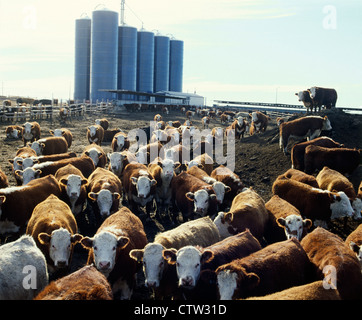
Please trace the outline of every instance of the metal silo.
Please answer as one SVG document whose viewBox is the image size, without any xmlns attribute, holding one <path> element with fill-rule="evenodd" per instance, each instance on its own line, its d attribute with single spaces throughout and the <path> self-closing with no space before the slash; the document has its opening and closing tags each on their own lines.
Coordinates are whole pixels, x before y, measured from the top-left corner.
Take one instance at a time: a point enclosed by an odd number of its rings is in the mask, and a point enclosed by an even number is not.
<svg viewBox="0 0 362 320">
<path fill-rule="evenodd" d="M 136 91 L 137 57 L 137 29 L 130 26 L 123 25 L 118 27 L 118 79 L 117 88 L 119 89 Z M 132 98 L 130 97 L 123 97 L 126 98 Z"/>
<path fill-rule="evenodd" d="M 102 100 L 113 99 L 115 96 L 111 93 L 99 91 L 101 89 L 117 89 L 117 84 L 118 36 L 118 13 L 104 8 L 93 11 L 92 20 L 92 28 L 91 37 L 92 41 L 91 46 L 91 98 L 93 102 L 96 100 Z"/>
<path fill-rule="evenodd" d="M 91 20 L 88 16 L 75 20 L 75 69 L 74 92 L 74 100 L 82 101 L 85 100 L 89 100 L 90 96 L 90 57 L 91 35 Z"/>
<path fill-rule="evenodd" d="M 170 38 L 166 36 L 157 35 L 153 38 L 155 39 L 154 58 L 154 92 L 163 91 L 169 91 L 169 68 L 170 42 Z"/>
<path fill-rule="evenodd" d="M 137 91 L 143 92 L 153 93 L 154 67 L 154 34 L 155 33 L 143 30 L 139 30 L 137 38 Z"/>
<path fill-rule="evenodd" d="M 183 41 L 171 39 L 170 42 L 170 56 L 169 79 L 169 91 L 182 92 L 183 69 L 183 59 L 184 43 Z"/>
</svg>

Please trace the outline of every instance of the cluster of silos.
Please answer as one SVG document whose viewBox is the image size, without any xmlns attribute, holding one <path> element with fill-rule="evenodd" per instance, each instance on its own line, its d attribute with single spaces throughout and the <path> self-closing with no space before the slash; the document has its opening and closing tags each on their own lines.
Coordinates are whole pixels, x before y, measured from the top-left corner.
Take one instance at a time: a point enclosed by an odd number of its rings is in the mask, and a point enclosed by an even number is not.
<svg viewBox="0 0 362 320">
<path fill-rule="evenodd" d="M 150 93 L 162 91 L 173 91 L 182 92 L 183 50 L 183 41 L 173 40 L 166 36 L 158 35 L 143 29 L 138 32 L 136 28 L 123 24 L 118 26 L 118 13 L 113 11 L 102 8 L 92 12 L 92 19 L 84 18 L 76 20 L 75 81 L 74 99 L 78 101 L 87 100 L 111 100 L 116 98 L 133 100 L 135 96 L 122 94 L 118 97 L 114 94 L 102 90 L 125 90 Z"/>
</svg>

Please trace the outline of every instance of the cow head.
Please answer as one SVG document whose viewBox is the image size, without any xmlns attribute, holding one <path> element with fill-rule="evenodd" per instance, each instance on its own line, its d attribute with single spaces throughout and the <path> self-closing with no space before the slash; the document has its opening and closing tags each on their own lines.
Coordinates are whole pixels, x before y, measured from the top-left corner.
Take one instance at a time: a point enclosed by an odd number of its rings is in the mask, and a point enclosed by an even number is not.
<svg viewBox="0 0 362 320">
<path fill-rule="evenodd" d="M 305 228 L 309 229 L 312 225 L 312 221 L 309 219 L 305 219 L 303 220 L 301 216 L 293 214 L 291 215 L 290 215 L 285 218 L 278 218 L 277 221 L 278 225 L 284 228 L 286 236 L 287 239 L 296 238 L 300 241 L 301 241 L 303 233 L 303 231 Z"/>
<path fill-rule="evenodd" d="M 358 198 L 357 198 L 352 201 L 352 205 L 354 212 L 353 218 L 357 220 L 362 218 L 362 199 Z"/>
<path fill-rule="evenodd" d="M 210 201 L 211 200 L 216 200 L 216 195 L 214 194 L 209 194 L 209 192 L 208 191 L 204 189 L 200 189 L 193 193 L 194 192 L 187 192 L 185 195 L 187 199 L 194 202 L 194 212 L 202 215 L 202 216 L 206 215 L 209 207 Z"/>
<path fill-rule="evenodd" d="M 91 200 L 96 201 L 100 212 L 100 215 L 104 218 L 108 217 L 111 213 L 111 209 L 114 201 L 116 201 L 120 199 L 120 194 L 117 192 L 112 193 L 110 190 L 106 189 L 101 189 L 98 193 L 92 192 L 88 192 L 88 196 Z"/>
<path fill-rule="evenodd" d="M 212 184 L 212 189 L 214 190 L 218 204 L 222 204 L 224 199 L 225 193 L 231 191 L 231 188 L 223 183 L 218 181 L 217 181 Z"/>
<path fill-rule="evenodd" d="M 87 179 L 82 179 L 79 175 L 71 174 L 66 178 L 62 178 L 59 183 L 64 187 L 65 187 L 66 192 L 69 199 L 75 200 L 79 198 L 81 190 L 81 186 L 86 184 L 88 183 Z"/>
<path fill-rule="evenodd" d="M 144 175 L 142 175 L 137 178 L 138 177 L 131 177 L 132 184 L 136 186 L 137 194 L 138 198 L 142 199 L 146 199 L 150 194 L 152 185 L 153 186 L 157 184 L 156 180 L 154 179 L 151 180 L 148 176 Z"/>
<path fill-rule="evenodd" d="M 317 89 L 316 87 L 312 87 L 308 90 L 310 94 L 310 97 L 313 99 L 316 97 Z"/>
<path fill-rule="evenodd" d="M 127 246 L 130 241 L 128 237 L 122 236 L 116 236 L 115 234 L 105 230 L 97 234 L 92 238 L 87 237 L 83 237 L 81 241 L 82 246 L 89 250 L 92 249 L 93 259 L 95 265 L 97 269 L 105 275 L 108 276 L 115 266 L 117 249 L 119 250 L 123 249 Z"/>
<path fill-rule="evenodd" d="M 24 132 L 24 133 L 29 134 L 30 134 L 33 127 L 33 125 L 31 123 L 27 122 L 23 124 Z"/>
<path fill-rule="evenodd" d="M 17 170 L 15 171 L 15 175 L 19 177 L 23 180 L 23 185 L 26 185 L 31 181 L 40 177 L 42 171 L 38 169 L 34 169 L 33 167 L 29 167 L 23 170 Z"/>
<path fill-rule="evenodd" d="M 354 212 L 351 204 L 349 199 L 345 193 L 343 192 L 329 192 L 330 205 L 331 215 L 331 219 L 333 219 L 345 217 L 352 217 Z"/>
<path fill-rule="evenodd" d="M 143 262 L 143 269 L 145 277 L 145 283 L 147 287 L 154 288 L 159 288 L 161 278 L 167 264 L 167 262 L 163 256 L 163 250 L 165 249 L 162 244 L 154 243 L 150 243 L 146 245 L 144 249 L 135 249 L 130 251 L 130 257 L 134 259 L 139 262 Z"/>
<path fill-rule="evenodd" d="M 49 246 L 49 255 L 51 259 L 54 263 L 54 266 L 60 268 L 69 266 L 69 261 L 71 254 L 72 249 L 72 245 L 76 243 L 82 239 L 82 235 L 76 234 L 72 235 L 69 231 L 63 228 L 60 228 L 53 231 L 50 235 L 46 233 L 41 233 L 38 235 L 38 239 L 41 244 Z"/>
<path fill-rule="evenodd" d="M 173 177 L 174 173 L 174 170 L 180 167 L 180 162 L 174 162 L 173 160 L 169 159 L 164 159 L 158 164 L 161 165 L 163 171 L 163 175 L 168 178 L 169 178 Z"/>
<path fill-rule="evenodd" d="M 109 169 L 118 176 L 120 176 L 123 170 L 123 168 L 124 160 L 128 157 L 119 152 L 115 152 L 111 153 L 108 153 L 107 156 L 110 162 Z"/>
<path fill-rule="evenodd" d="M 332 130 L 332 127 L 330 121 L 326 115 L 323 119 L 323 123 L 322 130 L 326 130 L 327 131 Z"/>
<path fill-rule="evenodd" d="M 179 287 L 190 289 L 194 288 L 200 276 L 201 266 L 204 263 L 206 263 L 212 260 L 214 256 L 213 251 L 206 249 L 202 252 L 193 246 L 185 246 L 179 250 L 171 249 L 164 250 L 163 253 L 164 258 L 168 260 L 168 263 L 172 264 L 176 264 L 176 269 L 179 281 L 178 282 Z"/>
<path fill-rule="evenodd" d="M 359 261 L 361 267 L 362 269 L 362 245 L 359 245 L 352 241 L 350 241 L 349 246 L 352 251 L 356 254 L 357 258 Z"/>
<path fill-rule="evenodd" d="M 90 125 L 92 126 L 88 126 L 89 133 L 91 137 L 95 136 L 98 128 L 100 126 L 98 125 Z"/>
<path fill-rule="evenodd" d="M 115 138 L 117 146 L 117 150 L 122 150 L 125 144 L 126 138 L 123 134 L 118 134 L 120 135 L 115 136 Z"/>
<path fill-rule="evenodd" d="M 41 142 L 37 141 L 35 141 L 31 143 L 30 146 L 36 153 L 38 157 L 39 156 L 42 155 L 43 150 L 45 146 L 45 144 Z"/>
<path fill-rule="evenodd" d="M 8 139 L 16 139 L 20 138 L 21 132 L 21 131 L 14 128 L 11 128 L 11 130 L 6 130 L 6 135 Z"/>
<path fill-rule="evenodd" d="M 62 137 L 64 132 L 64 130 L 60 129 L 54 129 L 56 130 L 51 130 L 49 131 L 53 136 L 58 137 Z"/>
<path fill-rule="evenodd" d="M 96 168 L 97 166 L 99 161 L 101 156 L 102 156 L 102 153 L 97 150 L 99 149 L 94 148 L 88 149 L 90 150 L 85 151 L 85 154 L 91 158 L 95 166 Z"/>
</svg>

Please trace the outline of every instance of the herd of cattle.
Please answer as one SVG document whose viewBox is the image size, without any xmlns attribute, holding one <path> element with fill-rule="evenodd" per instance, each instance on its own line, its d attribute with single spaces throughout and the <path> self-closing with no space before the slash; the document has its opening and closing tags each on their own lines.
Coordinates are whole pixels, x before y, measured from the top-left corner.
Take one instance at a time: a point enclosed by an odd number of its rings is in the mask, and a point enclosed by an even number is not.
<svg viewBox="0 0 362 320">
<path fill-rule="evenodd" d="M 329 220 L 347 217 L 361 220 L 362 202 L 362 182 L 356 192 L 345 174 L 353 172 L 360 163 L 360 150 L 347 148 L 320 133 L 333 129 L 328 117 L 308 116 L 289 121 L 278 121 L 280 133 L 280 147 L 286 154 L 289 138 L 296 141 L 307 140 L 293 145 L 291 152 L 292 168 L 278 177 L 272 185 L 273 196 L 266 203 L 258 193 L 244 185 L 239 176 L 224 165 L 216 165 L 212 153 L 204 153 L 208 144 L 216 145 L 216 141 L 232 134 L 239 139 L 235 143 L 241 143 L 246 132 L 252 134 L 265 131 L 271 118 L 258 111 L 250 114 L 251 122 L 239 116 L 227 128 L 215 127 L 204 141 L 186 141 L 192 134 L 192 114 L 187 114 L 185 124 L 178 121 L 163 122 L 160 114 L 155 116 L 155 128 L 142 128 L 148 143 L 142 147 L 139 140 L 132 141 L 126 132 L 110 131 L 107 119 L 97 119 L 95 123 L 88 126 L 85 139 L 89 142 L 81 155 L 69 151 L 73 140 L 71 130 L 64 128 L 51 131 L 52 136 L 41 139 L 42 131 L 38 122 L 28 122 L 21 126 L 9 126 L 6 131 L 8 138 L 23 140 L 24 144 L 10 161 L 18 186 L 10 186 L 6 174 L 0 170 L 0 233 L 2 237 L 9 236 L 11 240 L 0 247 L 0 299 L 113 299 L 116 295 L 122 299 L 131 299 L 139 268 L 143 267 L 145 284 L 153 293 L 154 298 L 197 299 L 362 299 L 362 224 L 344 240 L 326 229 Z M 142 220 L 154 217 L 161 219 L 171 218 L 174 228 L 157 234 L 152 242 L 148 241 Z M 83 236 L 76 225 L 88 205 L 92 208 L 96 230 L 93 236 Z M 87 265 L 69 274 L 74 246 L 78 243 L 88 251 Z M 107 133 L 110 137 L 112 152 L 106 154 L 101 146 Z M 65 270 L 65 274 L 49 283 L 49 277 L 60 270 Z M 211 117 L 206 114 L 201 123 L 204 128 L 208 127 Z M 190 147 L 197 145 L 199 153 Z"/>
</svg>

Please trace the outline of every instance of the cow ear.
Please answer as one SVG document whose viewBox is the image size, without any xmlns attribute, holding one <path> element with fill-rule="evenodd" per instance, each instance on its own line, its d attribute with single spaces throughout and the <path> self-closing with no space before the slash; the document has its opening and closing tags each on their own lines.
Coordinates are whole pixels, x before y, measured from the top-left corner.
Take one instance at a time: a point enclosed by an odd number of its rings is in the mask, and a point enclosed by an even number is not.
<svg viewBox="0 0 362 320">
<path fill-rule="evenodd" d="M 165 259 L 169 262 L 168 263 L 172 265 L 176 263 L 176 256 L 177 250 L 173 248 L 164 250 L 162 254 L 164 259 Z"/>
<path fill-rule="evenodd" d="M 134 249 L 130 251 L 129 255 L 130 257 L 138 262 L 142 262 L 143 260 L 144 253 L 144 249 Z"/>
<path fill-rule="evenodd" d="M 187 192 L 185 195 L 188 200 L 193 201 L 194 201 L 194 193 L 190 192 Z"/>
<path fill-rule="evenodd" d="M 218 197 L 214 194 L 210 194 L 209 196 L 211 200 L 216 200 L 217 198 Z"/>
<path fill-rule="evenodd" d="M 49 133 L 52 135 L 54 135 L 54 131 L 53 130 L 49 130 Z"/>
<path fill-rule="evenodd" d="M 114 192 L 112 196 L 113 200 L 119 200 L 121 196 L 120 195 L 118 192 Z"/>
<path fill-rule="evenodd" d="M 131 180 L 132 184 L 137 185 L 138 178 L 134 177 L 131 177 Z"/>
<path fill-rule="evenodd" d="M 121 249 L 125 248 L 128 244 L 130 241 L 130 239 L 129 238 L 124 236 L 120 236 L 117 240 L 117 247 Z"/>
<path fill-rule="evenodd" d="M 14 172 L 16 176 L 21 177 L 23 177 L 23 171 L 21 170 L 15 170 L 15 172 Z"/>
<path fill-rule="evenodd" d="M 149 182 L 151 182 L 151 186 L 153 186 L 157 184 L 157 181 L 154 179 L 153 179 Z"/>
<path fill-rule="evenodd" d="M 227 186 L 225 186 L 225 191 L 226 193 L 231 191 L 231 187 Z"/>
<path fill-rule="evenodd" d="M 38 179 L 42 173 L 42 171 L 38 169 L 35 171 L 35 175 Z"/>
<path fill-rule="evenodd" d="M 82 179 L 81 181 L 81 185 L 86 185 L 88 182 L 88 180 L 86 179 Z"/>
<path fill-rule="evenodd" d="M 98 194 L 93 192 L 89 192 L 88 195 L 88 196 L 91 200 L 96 201 L 98 196 Z"/>
<path fill-rule="evenodd" d="M 45 244 L 46 244 L 50 243 L 51 237 L 49 234 L 45 233 L 41 233 L 39 234 L 38 235 L 38 239 L 40 243 L 44 245 Z"/>
<path fill-rule="evenodd" d="M 310 229 L 311 228 L 313 223 L 312 224 L 312 220 L 308 219 L 304 219 L 303 222 L 303 227 L 308 228 L 306 229 Z"/>
<path fill-rule="evenodd" d="M 174 163 L 174 169 L 178 169 L 181 165 L 182 164 L 178 161 Z"/>
<path fill-rule="evenodd" d="M 286 220 L 283 218 L 277 218 L 276 220 L 277 224 L 281 227 L 285 227 L 286 223 Z"/>
<path fill-rule="evenodd" d="M 257 274 L 253 273 L 248 273 L 246 276 L 246 284 L 250 290 L 251 289 L 254 288 L 259 284 L 260 280 L 260 279 Z"/>
<path fill-rule="evenodd" d="M 75 233 L 77 234 L 73 234 L 71 237 L 71 243 L 75 244 L 76 243 L 81 241 L 83 237 L 82 235 Z"/>
<path fill-rule="evenodd" d="M 93 246 L 93 239 L 88 237 L 83 237 L 80 242 L 83 247 L 87 249 L 91 249 Z"/>
<path fill-rule="evenodd" d="M 0 195 L 0 205 L 4 203 L 6 200 L 6 196 L 2 195 Z"/>
<path fill-rule="evenodd" d="M 207 249 L 206 251 L 205 249 L 201 256 L 201 263 L 207 263 L 211 261 L 214 257 L 214 253 L 210 250 Z"/>
<path fill-rule="evenodd" d="M 66 186 L 68 181 L 66 178 L 63 178 L 59 181 L 61 185 Z"/>
<path fill-rule="evenodd" d="M 230 223 L 228 224 L 232 223 L 233 219 L 233 213 L 229 212 L 224 214 L 224 218 L 225 222 Z"/>
<path fill-rule="evenodd" d="M 350 241 L 349 246 L 352 251 L 358 254 L 359 252 L 359 247 L 355 242 L 351 241 Z"/>
</svg>

